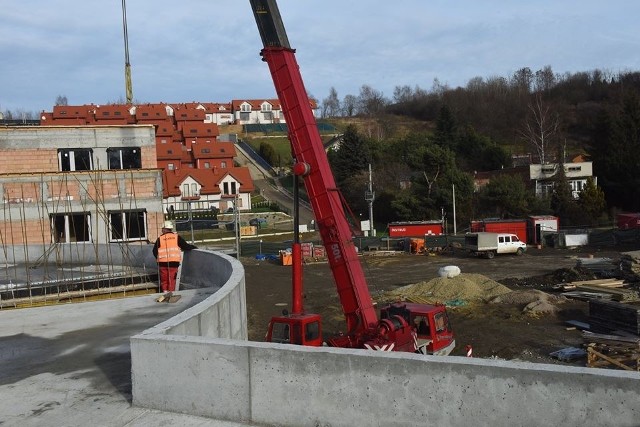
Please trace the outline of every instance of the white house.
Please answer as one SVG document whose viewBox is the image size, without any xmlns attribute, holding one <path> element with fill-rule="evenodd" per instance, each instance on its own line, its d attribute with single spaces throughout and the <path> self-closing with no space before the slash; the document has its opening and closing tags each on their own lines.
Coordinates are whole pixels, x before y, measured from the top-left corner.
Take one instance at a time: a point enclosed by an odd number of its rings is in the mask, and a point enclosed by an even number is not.
<svg viewBox="0 0 640 427">
<path fill-rule="evenodd" d="M 579 198 L 579 194 L 586 184 L 588 178 L 592 177 L 597 186 L 597 177 L 593 177 L 593 171 L 592 162 L 587 161 L 564 163 L 563 165 L 565 174 L 571 188 L 574 199 Z M 556 174 L 560 165 L 556 164 L 533 164 L 529 165 L 530 175 L 530 179 L 535 182 L 535 195 L 540 196 L 550 195 L 553 191 Z"/>
</svg>

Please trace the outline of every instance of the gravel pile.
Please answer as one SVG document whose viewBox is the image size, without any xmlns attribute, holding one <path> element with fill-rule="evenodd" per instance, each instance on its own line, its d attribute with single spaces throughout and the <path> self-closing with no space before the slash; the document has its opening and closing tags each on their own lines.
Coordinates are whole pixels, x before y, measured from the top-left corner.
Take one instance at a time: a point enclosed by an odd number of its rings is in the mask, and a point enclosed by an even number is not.
<svg viewBox="0 0 640 427">
<path fill-rule="evenodd" d="M 384 302 L 401 300 L 405 301 L 421 303 L 434 303 L 438 302 L 443 303 L 458 300 L 465 302 L 486 302 L 498 296 L 510 293 L 512 291 L 505 286 L 481 274 L 462 273 L 454 277 L 438 277 L 430 280 L 408 285 L 385 293 L 380 297 Z"/>
<path fill-rule="evenodd" d="M 548 313 L 554 313 L 559 310 L 557 305 L 566 302 L 566 297 L 559 295 L 552 295 L 539 290 L 529 289 L 530 290 L 515 291 L 495 297 L 488 302 L 495 304 L 501 303 L 505 304 L 524 305 L 523 312 L 534 315 Z"/>
<path fill-rule="evenodd" d="M 426 281 L 401 287 L 384 293 L 378 298 L 379 302 L 405 301 L 419 303 L 444 303 L 448 305 L 462 305 L 470 303 L 483 303 L 519 305 L 523 307 L 523 312 L 534 316 L 558 312 L 557 305 L 566 301 L 566 297 L 552 295 L 539 290 L 532 289 L 513 291 L 507 287 L 481 274 L 462 273 L 454 277 L 439 277 Z"/>
</svg>

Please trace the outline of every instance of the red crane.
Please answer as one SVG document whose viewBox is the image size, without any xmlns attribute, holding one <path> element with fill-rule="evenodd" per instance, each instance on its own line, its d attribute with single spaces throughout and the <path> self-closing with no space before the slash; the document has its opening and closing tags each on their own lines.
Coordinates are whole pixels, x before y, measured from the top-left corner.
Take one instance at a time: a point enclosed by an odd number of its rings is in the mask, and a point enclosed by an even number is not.
<svg viewBox="0 0 640 427">
<path fill-rule="evenodd" d="M 351 232 L 310 104 L 295 55 L 295 50 L 290 47 L 283 23 L 275 0 L 250 0 L 263 44 L 261 56 L 268 65 L 287 124 L 294 159 L 293 174 L 302 177 L 328 259 L 347 325 L 346 333 L 326 340 L 327 345 L 352 348 L 367 348 L 390 351 L 420 351 L 426 353 L 447 354 L 456 346 L 444 306 L 404 303 L 395 303 L 382 308 L 379 320 L 371 297 L 352 237 Z M 302 275 L 300 247 L 296 239 L 293 248 L 293 298 L 292 313 L 272 318 L 267 335 L 267 341 L 319 346 L 323 344 L 320 315 L 304 312 L 302 305 Z"/>
</svg>

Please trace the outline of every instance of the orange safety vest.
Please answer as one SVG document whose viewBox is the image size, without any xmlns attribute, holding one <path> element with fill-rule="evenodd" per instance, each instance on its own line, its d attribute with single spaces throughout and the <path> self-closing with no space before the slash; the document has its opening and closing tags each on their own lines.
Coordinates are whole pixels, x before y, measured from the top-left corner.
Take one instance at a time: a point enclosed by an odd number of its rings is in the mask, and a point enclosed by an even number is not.
<svg viewBox="0 0 640 427">
<path fill-rule="evenodd" d="M 181 262 L 181 252 L 180 248 L 178 244 L 178 235 L 172 232 L 170 233 L 162 234 L 159 238 L 158 256 L 157 259 L 158 262 L 166 263 L 171 262 Z"/>
</svg>

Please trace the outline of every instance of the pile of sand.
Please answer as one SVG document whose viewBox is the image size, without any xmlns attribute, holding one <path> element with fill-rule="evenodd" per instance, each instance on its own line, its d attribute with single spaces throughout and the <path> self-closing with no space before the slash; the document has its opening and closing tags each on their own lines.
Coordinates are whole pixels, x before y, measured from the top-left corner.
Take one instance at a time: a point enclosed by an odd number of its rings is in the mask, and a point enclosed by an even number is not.
<svg viewBox="0 0 640 427">
<path fill-rule="evenodd" d="M 419 303 L 445 303 L 450 301 L 459 300 L 463 302 L 486 302 L 494 298 L 512 292 L 509 288 L 483 275 L 479 274 L 462 273 L 454 277 L 449 278 L 445 277 L 438 277 L 430 280 L 409 285 L 384 293 L 380 299 L 384 301 L 396 301 L 400 300 Z"/>
<path fill-rule="evenodd" d="M 438 303 L 444 303 L 448 305 L 459 305 L 479 302 L 486 303 L 519 305 L 523 307 L 523 312 L 534 316 L 546 313 L 555 313 L 559 309 L 555 306 L 564 302 L 567 298 L 553 295 L 537 290 L 512 291 L 507 287 L 481 274 L 473 274 L 463 273 L 453 277 L 439 277 L 426 281 L 401 287 L 384 293 L 378 298 L 379 302 L 405 301 L 410 302 L 431 304 Z"/>
<path fill-rule="evenodd" d="M 558 311 L 557 305 L 566 302 L 566 297 L 553 295 L 537 290 L 531 290 L 515 291 L 492 298 L 489 302 L 492 303 L 498 303 L 524 305 L 523 312 L 534 315 L 545 313 L 554 313 Z"/>
</svg>

